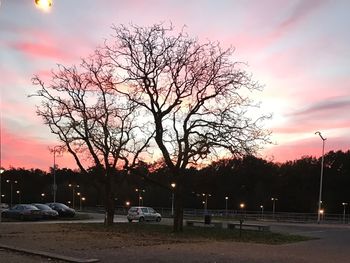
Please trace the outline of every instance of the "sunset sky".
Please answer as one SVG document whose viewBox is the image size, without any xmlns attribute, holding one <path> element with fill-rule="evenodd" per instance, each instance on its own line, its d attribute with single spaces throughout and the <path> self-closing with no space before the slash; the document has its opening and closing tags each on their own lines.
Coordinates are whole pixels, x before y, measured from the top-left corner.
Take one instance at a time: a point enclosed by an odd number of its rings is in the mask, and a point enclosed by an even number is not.
<svg viewBox="0 0 350 263">
<path fill-rule="evenodd" d="M 272 140 L 274 144 L 267 147 L 260 153 L 260 157 L 280 162 L 296 159 L 306 155 L 320 156 L 322 149 L 322 141 L 314 132 L 321 131 L 323 136 L 327 138 L 325 150 L 350 150 L 350 0 L 218 0 L 214 1 L 204 0 L 151 0 L 147 1 L 133 0 L 125 1 L 113 0 L 55 0 L 49 13 L 35 8 L 33 0 L 0 0 L 0 50 L 1 128 L 1 164 L 4 168 L 17 167 L 48 169 L 54 160 L 47 147 L 59 144 L 56 138 L 35 114 L 36 99 L 27 97 L 36 89 L 31 83 L 31 79 L 34 74 L 44 77 L 48 76 L 57 63 L 67 65 L 79 64 L 80 58 L 88 55 L 112 33 L 111 24 L 134 24 L 146 26 L 161 22 L 172 23 L 178 31 L 185 25 L 189 35 L 198 37 L 199 41 L 219 41 L 223 47 L 234 47 L 237 61 L 247 62 L 247 71 L 252 73 L 255 79 L 265 86 L 264 91 L 255 98 L 262 102 L 261 111 L 273 114 L 273 119 L 265 124 L 273 131 Z M 58 167 L 76 167 L 69 155 L 57 158 Z"/>
</svg>

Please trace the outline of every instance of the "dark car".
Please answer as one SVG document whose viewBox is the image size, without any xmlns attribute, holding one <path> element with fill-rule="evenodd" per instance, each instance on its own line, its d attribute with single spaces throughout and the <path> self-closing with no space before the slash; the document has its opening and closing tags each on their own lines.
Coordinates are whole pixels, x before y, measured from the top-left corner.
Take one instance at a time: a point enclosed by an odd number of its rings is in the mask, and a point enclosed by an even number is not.
<svg viewBox="0 0 350 263">
<path fill-rule="evenodd" d="M 34 220 L 41 219 L 42 217 L 41 211 L 36 207 L 32 205 L 26 204 L 18 204 L 8 209 L 3 211 L 1 215 L 5 218 L 10 218 L 24 220 Z"/>
<path fill-rule="evenodd" d="M 71 208 L 70 208 L 64 204 L 60 203 L 48 203 L 47 205 L 54 210 L 57 211 L 60 217 L 74 217 L 75 215 L 75 210 Z"/>
<path fill-rule="evenodd" d="M 42 218 L 47 219 L 54 219 L 58 217 L 58 212 L 54 210 L 46 204 L 34 203 L 35 204 L 31 204 L 36 207 L 41 211 L 42 217 Z"/>
</svg>

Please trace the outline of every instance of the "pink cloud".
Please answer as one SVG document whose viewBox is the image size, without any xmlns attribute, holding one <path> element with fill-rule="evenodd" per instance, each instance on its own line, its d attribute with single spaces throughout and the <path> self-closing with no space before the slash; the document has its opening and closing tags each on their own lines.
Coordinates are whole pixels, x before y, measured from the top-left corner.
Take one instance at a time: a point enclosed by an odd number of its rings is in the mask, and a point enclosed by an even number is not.
<svg viewBox="0 0 350 263">
<path fill-rule="evenodd" d="M 53 157 L 50 153 L 48 147 L 49 143 L 26 136 L 8 132 L 8 130 L 2 126 L 1 129 L 1 148 L 2 156 L 1 165 L 6 169 L 11 167 L 20 168 L 25 168 L 29 169 L 34 168 L 38 168 L 44 170 L 48 170 L 50 166 L 52 166 L 53 161 Z M 76 168 L 74 160 L 67 154 L 57 159 L 58 167 L 67 167 Z M 57 142 L 52 142 L 49 146 L 57 144 Z"/>
<path fill-rule="evenodd" d="M 24 54 L 32 58 L 41 58 L 58 59 L 62 60 L 63 59 L 69 59 L 70 55 L 56 47 L 52 45 L 43 44 L 39 43 L 23 42 L 12 43 L 11 47 Z"/>
<path fill-rule="evenodd" d="M 31 28 L 19 28 L 12 25 L 14 32 L 21 36 L 20 40 L 12 40 L 3 43 L 3 46 L 17 51 L 32 59 L 47 59 L 52 60 L 57 63 L 80 63 L 80 57 L 85 57 L 92 53 L 96 47 L 82 35 L 70 36 L 68 39 L 67 36 L 49 31 L 49 29 L 42 29 L 42 30 Z"/>
<path fill-rule="evenodd" d="M 298 159 L 304 156 L 313 156 L 319 158 L 322 154 L 322 143 L 320 139 L 316 136 L 312 139 L 308 139 L 295 141 L 290 143 L 286 143 L 282 145 L 278 145 L 270 147 L 263 152 L 264 158 L 278 162 L 285 162 L 285 161 Z M 350 149 L 350 139 L 337 137 L 335 138 L 327 138 L 325 145 L 325 153 L 332 151 L 337 151 L 339 150 L 346 151 Z"/>
</svg>

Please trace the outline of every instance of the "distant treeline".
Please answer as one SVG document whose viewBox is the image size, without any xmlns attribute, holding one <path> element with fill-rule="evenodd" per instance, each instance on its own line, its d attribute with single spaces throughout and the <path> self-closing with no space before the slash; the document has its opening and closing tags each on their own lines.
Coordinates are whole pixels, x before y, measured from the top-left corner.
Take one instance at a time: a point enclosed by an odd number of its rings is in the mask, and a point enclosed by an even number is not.
<svg viewBox="0 0 350 263">
<path fill-rule="evenodd" d="M 185 208 L 203 208 L 203 201 L 207 198 L 207 209 L 225 209 L 226 203 L 225 197 L 228 197 L 227 204 L 230 210 L 237 210 L 241 202 L 245 203 L 246 210 L 253 211 L 258 211 L 263 204 L 265 211 L 272 211 L 272 203 L 271 198 L 277 198 L 276 211 L 295 212 L 316 212 L 319 192 L 321 159 L 307 156 L 300 159 L 279 164 L 251 156 L 241 158 L 221 160 L 201 169 L 188 169 L 185 181 L 186 189 Z M 172 177 L 167 170 L 160 164 L 156 170 L 154 165 L 146 165 L 135 173 L 116 173 L 116 206 L 125 206 L 125 202 L 129 201 L 133 206 L 138 204 L 139 193 L 141 193 L 143 204 L 156 207 L 171 207 L 172 189 L 170 185 L 172 181 Z M 48 173 L 38 169 L 29 170 L 17 168 L 12 168 L 2 173 L 2 202 L 10 203 L 11 194 L 11 185 L 7 180 L 12 181 L 12 195 L 13 203 L 52 202 L 53 198 L 53 169 Z M 323 197 L 323 208 L 329 213 L 343 213 L 343 202 L 350 203 L 350 150 L 346 151 L 328 152 L 324 158 Z M 76 208 L 79 204 L 79 197 L 85 197 L 84 206 L 90 206 L 103 205 L 103 196 L 101 196 L 101 178 L 97 178 L 92 168 L 87 175 L 65 168 L 57 168 L 56 173 L 57 192 L 56 201 L 65 203 L 72 202 L 74 186 Z"/>
</svg>

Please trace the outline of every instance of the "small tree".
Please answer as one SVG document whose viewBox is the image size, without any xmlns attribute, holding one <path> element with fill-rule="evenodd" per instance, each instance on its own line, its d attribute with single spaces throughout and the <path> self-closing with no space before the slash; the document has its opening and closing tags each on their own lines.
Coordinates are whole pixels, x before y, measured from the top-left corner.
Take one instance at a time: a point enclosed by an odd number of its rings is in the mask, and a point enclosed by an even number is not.
<svg viewBox="0 0 350 263">
<path fill-rule="evenodd" d="M 124 168 L 134 166 L 139 156 L 147 146 L 150 137 L 137 138 L 137 132 L 142 124 L 136 125 L 134 119 L 138 112 L 136 103 L 115 92 L 115 87 L 112 81 L 112 73 L 108 71 L 101 57 L 95 55 L 87 60 L 83 60 L 79 67 L 74 66 L 68 68 L 61 65 L 52 74 L 51 84 L 47 86 L 37 75 L 33 79 L 33 84 L 40 87 L 34 96 L 41 98 L 41 104 L 37 108 L 37 114 L 42 117 L 46 125 L 48 125 L 52 133 L 56 134 L 63 145 L 74 158 L 81 171 L 86 173 L 89 167 L 94 166 L 104 185 L 104 194 L 106 214 L 105 224 L 110 225 L 113 221 L 115 207 L 114 202 L 114 178 L 117 172 L 122 173 Z"/>
<path fill-rule="evenodd" d="M 132 102 L 144 109 L 147 115 L 152 121 L 152 128 L 155 133 L 155 141 L 166 164 L 172 173 L 176 184 L 175 203 L 174 231 L 181 231 L 183 224 L 183 179 L 186 174 L 186 169 L 208 159 L 227 154 L 238 156 L 255 153 L 259 148 L 261 142 L 268 142 L 269 132 L 262 128 L 262 124 L 269 116 L 263 115 L 254 119 L 248 116 L 248 110 L 255 106 L 246 94 L 250 92 L 262 89 L 242 68 L 242 64 L 233 61 L 233 49 L 223 50 L 219 44 L 210 42 L 202 44 L 195 39 L 189 37 L 183 32 L 175 34 L 172 27 L 167 28 L 160 23 L 150 27 L 126 26 L 113 27 L 114 34 L 111 42 L 106 42 L 104 48 L 100 50 L 99 54 L 108 60 L 110 69 L 117 76 L 116 81 L 129 87 L 123 90 L 118 86 L 113 86 L 117 92 L 127 97 Z"/>
</svg>

